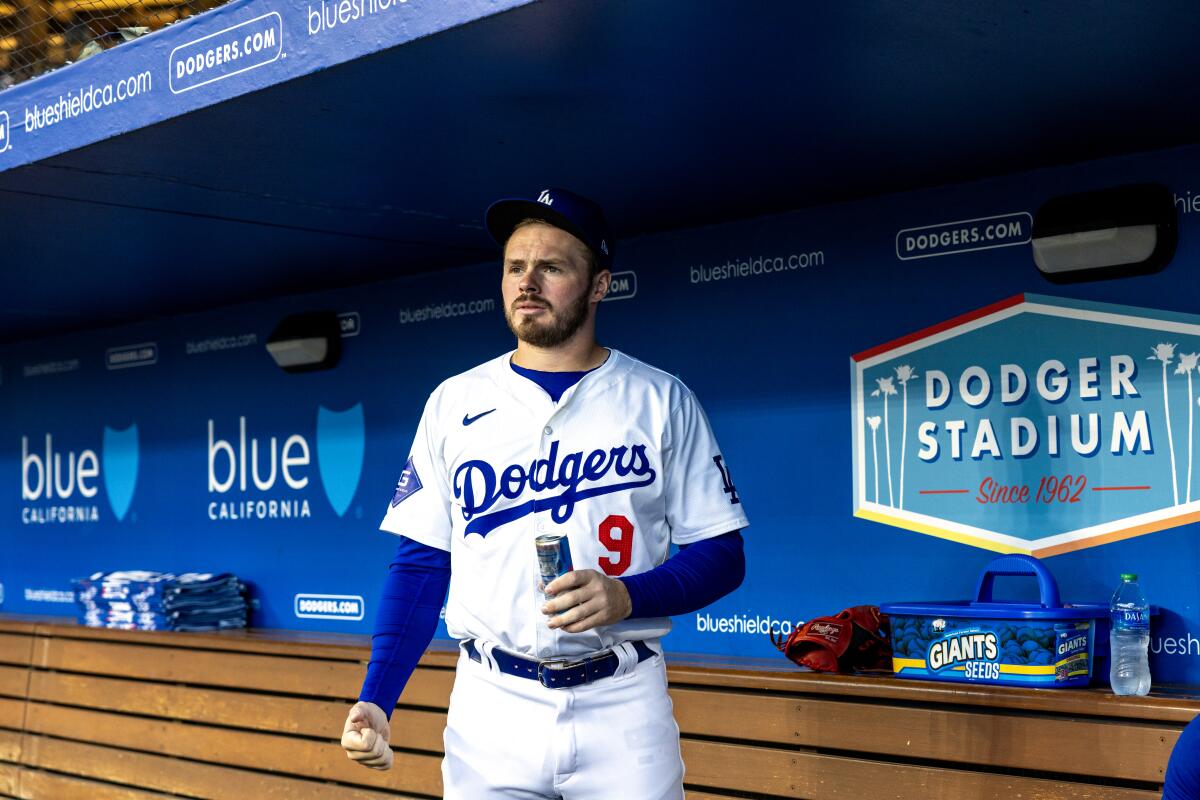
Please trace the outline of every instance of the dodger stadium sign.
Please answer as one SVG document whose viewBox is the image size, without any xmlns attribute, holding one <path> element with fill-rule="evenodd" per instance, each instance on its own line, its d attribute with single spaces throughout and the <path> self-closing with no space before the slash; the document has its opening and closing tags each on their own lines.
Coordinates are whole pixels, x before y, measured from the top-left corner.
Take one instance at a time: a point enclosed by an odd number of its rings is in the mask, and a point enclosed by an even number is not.
<svg viewBox="0 0 1200 800">
<path fill-rule="evenodd" d="M 1200 520 L 1200 448 L 1196 444 L 1200 394 L 1200 317 L 1026 294 L 1019 295 L 852 356 L 854 516 L 999 552 L 1021 552 L 1043 557 L 1145 534 Z"/>
</svg>

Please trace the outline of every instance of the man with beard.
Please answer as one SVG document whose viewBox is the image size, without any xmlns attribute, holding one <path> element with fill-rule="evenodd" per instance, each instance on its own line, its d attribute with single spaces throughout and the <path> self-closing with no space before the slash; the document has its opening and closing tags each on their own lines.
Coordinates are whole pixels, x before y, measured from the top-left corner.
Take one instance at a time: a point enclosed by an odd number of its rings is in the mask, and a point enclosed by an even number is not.
<svg viewBox="0 0 1200 800">
<path fill-rule="evenodd" d="M 445 732 L 444 798 L 682 799 L 683 795 L 678 726 L 673 719 L 659 640 L 670 628 L 669 616 L 697 611 L 740 585 L 744 573 L 742 504 L 706 418 L 692 392 L 677 379 L 595 341 L 596 312 L 611 282 L 612 243 L 599 206 L 565 189 L 546 189 L 535 199 L 507 199 L 490 206 L 486 228 L 504 249 L 501 288 L 506 319 L 517 340 L 516 349 L 439 385 L 426 404 L 409 457 L 380 528 L 401 537 L 378 611 L 370 664 L 359 699 L 349 712 L 341 741 L 350 759 L 384 770 L 392 763 L 390 713 L 434 630 L 448 585 L 447 630 L 462 646 Z M 543 585 L 534 541 L 551 533 L 565 537 L 574 569 Z"/>
</svg>

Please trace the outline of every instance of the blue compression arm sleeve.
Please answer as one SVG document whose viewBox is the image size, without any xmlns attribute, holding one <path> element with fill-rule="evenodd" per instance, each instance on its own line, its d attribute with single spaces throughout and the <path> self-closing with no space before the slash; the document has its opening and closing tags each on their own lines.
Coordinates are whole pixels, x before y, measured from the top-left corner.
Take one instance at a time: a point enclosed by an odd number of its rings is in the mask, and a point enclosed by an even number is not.
<svg viewBox="0 0 1200 800">
<path fill-rule="evenodd" d="M 740 531 L 733 531 L 725 534 L 680 547 L 679 552 L 657 567 L 644 573 L 618 578 L 625 584 L 632 602 L 631 618 L 641 618 L 670 616 L 694 612 L 735 590 L 741 583 L 745 574 L 744 544 Z"/>
<path fill-rule="evenodd" d="M 359 699 L 376 704 L 390 717 L 400 694 L 433 636 L 450 580 L 450 554 L 446 551 L 424 545 L 401 536 L 395 557 L 390 566 L 376 618 L 372 642 L 372 653 Z"/>
<path fill-rule="evenodd" d="M 1196 717 L 1185 727 L 1172 751 L 1167 766 L 1163 791 L 1163 800 L 1192 800 L 1200 795 L 1200 717 Z"/>
</svg>

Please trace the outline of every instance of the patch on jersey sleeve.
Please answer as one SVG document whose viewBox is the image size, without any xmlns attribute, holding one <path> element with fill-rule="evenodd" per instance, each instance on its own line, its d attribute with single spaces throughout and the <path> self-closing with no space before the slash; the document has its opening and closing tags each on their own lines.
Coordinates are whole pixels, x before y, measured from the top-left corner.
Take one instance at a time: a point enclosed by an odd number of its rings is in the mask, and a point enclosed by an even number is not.
<svg viewBox="0 0 1200 800">
<path fill-rule="evenodd" d="M 723 485 L 723 492 L 728 495 L 731 505 L 735 505 L 741 503 L 736 489 L 731 479 L 728 468 L 723 462 L 723 457 L 720 455 L 715 455 L 713 460 L 721 474 Z"/>
<path fill-rule="evenodd" d="M 422 484 L 417 473 L 411 456 L 410 456 L 397 484 L 391 503 L 391 507 L 395 507 L 408 497 L 422 488 Z"/>
</svg>

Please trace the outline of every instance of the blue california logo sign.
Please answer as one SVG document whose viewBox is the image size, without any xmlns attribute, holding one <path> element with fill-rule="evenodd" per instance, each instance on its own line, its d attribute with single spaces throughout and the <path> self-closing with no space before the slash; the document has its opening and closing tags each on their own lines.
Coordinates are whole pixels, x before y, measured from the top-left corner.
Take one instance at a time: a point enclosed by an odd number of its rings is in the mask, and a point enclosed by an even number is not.
<svg viewBox="0 0 1200 800">
<path fill-rule="evenodd" d="M 1200 478 L 1197 416 L 1200 399 L 1200 316 L 1023 294 L 852 356 L 854 514 L 859 517 L 992 550 L 1047 556 L 1086 548 L 1200 520 Z"/>
<path fill-rule="evenodd" d="M 310 518 L 313 514 L 309 495 L 312 478 L 313 448 L 308 437 L 301 433 L 274 435 L 259 433 L 246 416 L 240 416 L 231 434 L 219 428 L 214 418 L 207 421 L 208 517 L 215 521 Z M 365 447 L 365 425 L 363 409 L 361 402 L 344 411 L 334 411 L 318 406 L 316 425 L 316 449 L 317 469 L 326 498 L 337 516 L 344 515 L 353 499 L 360 481 Z"/>
<path fill-rule="evenodd" d="M 55 442 L 53 434 L 48 432 L 40 441 L 21 436 L 22 506 L 21 515 L 23 524 L 100 522 L 100 512 L 96 500 L 102 481 L 112 514 L 119 521 L 126 519 L 136 488 L 139 465 L 139 441 L 137 424 L 121 429 L 104 426 L 99 458 L 93 449 L 65 449 Z"/>
</svg>

